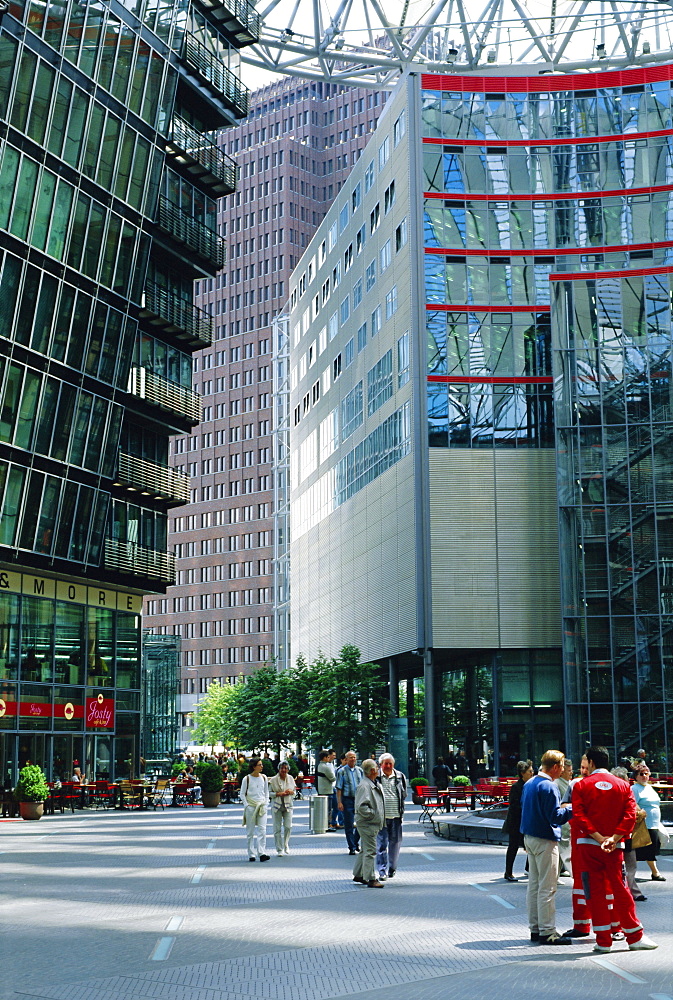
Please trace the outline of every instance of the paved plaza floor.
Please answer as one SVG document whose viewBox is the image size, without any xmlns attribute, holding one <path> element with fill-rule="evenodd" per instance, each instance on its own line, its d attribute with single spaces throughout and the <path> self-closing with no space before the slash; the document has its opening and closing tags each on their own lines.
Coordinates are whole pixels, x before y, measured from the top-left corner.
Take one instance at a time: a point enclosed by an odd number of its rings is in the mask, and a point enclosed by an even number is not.
<svg viewBox="0 0 673 1000">
<path fill-rule="evenodd" d="M 277 857 L 268 838 L 269 863 L 248 864 L 239 806 L 181 808 L 155 812 L 105 812 L 46 817 L 38 823 L 0 822 L 1 913 L 0 994 L 4 1000 L 156 1000 L 324 1000 L 353 997 L 359 1000 L 493 1000 L 505 998 L 536 1000 L 673 1000 L 673 859 L 661 859 L 666 883 L 642 882 L 647 901 L 638 908 L 647 933 L 660 943 L 658 951 L 630 953 L 621 941 L 608 957 L 591 955 L 593 939 L 561 948 L 539 947 L 529 943 L 525 905 L 526 883 L 504 883 L 504 847 L 452 843 L 437 838 L 417 821 L 418 809 L 409 809 L 399 873 L 379 891 L 353 884 L 344 834 L 310 835 L 307 805 L 298 803 L 290 857 Z M 565 879 L 557 894 L 558 929 L 571 927 L 570 888 Z M 514 871 L 524 871 L 521 853 Z"/>
</svg>

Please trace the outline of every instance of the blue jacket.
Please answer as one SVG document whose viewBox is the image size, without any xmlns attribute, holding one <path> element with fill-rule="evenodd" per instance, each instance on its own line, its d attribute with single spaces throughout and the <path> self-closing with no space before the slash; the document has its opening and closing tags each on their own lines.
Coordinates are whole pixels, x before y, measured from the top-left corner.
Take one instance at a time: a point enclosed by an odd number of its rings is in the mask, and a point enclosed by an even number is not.
<svg viewBox="0 0 673 1000">
<path fill-rule="evenodd" d="M 522 795 L 522 814 L 520 830 L 522 834 L 559 842 L 561 836 L 561 825 L 572 817 L 572 806 L 561 807 L 559 789 L 543 771 L 536 775 L 524 784 Z"/>
</svg>

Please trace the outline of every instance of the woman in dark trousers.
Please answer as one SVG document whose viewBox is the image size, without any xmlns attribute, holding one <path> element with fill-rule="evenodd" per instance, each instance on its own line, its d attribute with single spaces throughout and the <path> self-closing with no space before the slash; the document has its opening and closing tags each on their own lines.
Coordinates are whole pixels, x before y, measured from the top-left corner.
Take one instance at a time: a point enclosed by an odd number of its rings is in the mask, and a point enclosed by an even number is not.
<svg viewBox="0 0 673 1000">
<path fill-rule="evenodd" d="M 531 760 L 517 762 L 518 779 L 512 787 L 509 794 L 509 807 L 502 831 L 509 833 L 509 841 L 506 856 L 505 880 L 512 882 L 518 881 L 513 874 L 513 864 L 519 848 L 523 848 L 524 844 L 523 836 L 520 831 L 521 817 L 521 799 L 524 784 L 533 776 L 533 765 Z"/>
</svg>

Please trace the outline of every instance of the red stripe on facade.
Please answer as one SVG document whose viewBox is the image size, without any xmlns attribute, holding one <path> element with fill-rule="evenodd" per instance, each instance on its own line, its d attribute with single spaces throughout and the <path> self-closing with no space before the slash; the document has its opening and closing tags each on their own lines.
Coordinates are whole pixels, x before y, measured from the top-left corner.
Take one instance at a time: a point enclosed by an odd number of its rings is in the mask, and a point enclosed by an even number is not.
<svg viewBox="0 0 673 1000">
<path fill-rule="evenodd" d="M 647 250 L 659 248 L 669 248 L 673 246 L 673 241 L 663 241 L 644 244 L 607 246 L 594 246 L 575 248 L 532 248 L 519 250 L 505 249 L 486 250 L 486 249 L 447 248 L 425 247 L 425 254 L 451 256 L 508 257 L 534 257 L 545 256 L 554 257 L 558 256 L 589 255 L 597 254 Z"/>
<path fill-rule="evenodd" d="M 550 305 L 544 305 L 537 306 L 527 305 L 477 305 L 461 304 L 459 305 L 426 303 L 426 310 L 431 311 L 439 311 L 473 313 L 536 313 L 541 312 L 545 313 L 550 311 Z"/>
<path fill-rule="evenodd" d="M 460 92 L 475 93 L 544 93 L 564 91 L 582 91 L 598 89 L 603 90 L 617 87 L 643 85 L 649 83 L 673 80 L 673 65 L 665 64 L 625 70 L 525 77 L 468 76 L 443 74 L 421 74 L 421 85 L 423 89 L 444 91 L 454 93 Z"/>
<path fill-rule="evenodd" d="M 430 382 L 438 383 L 475 384 L 551 384 L 553 380 L 551 376 L 479 376 L 430 375 L 426 378 Z"/>
<path fill-rule="evenodd" d="M 554 273 L 549 275 L 549 281 L 555 281 L 589 280 L 597 278 L 629 277 L 634 276 L 643 276 L 661 274 L 673 274 L 673 267 L 670 266 L 666 267 L 644 268 L 637 268 L 625 270 L 615 270 L 605 271 Z"/>
<path fill-rule="evenodd" d="M 500 148 L 515 147 L 574 145 L 580 145 L 634 140 L 644 138 L 670 137 L 673 133 L 670 129 L 660 130 L 581 137 L 566 137 L 530 139 L 492 139 L 484 140 L 475 138 L 449 137 L 422 137 L 422 143 L 430 145 L 484 147 L 496 147 Z"/>
<path fill-rule="evenodd" d="M 543 195 L 537 194 L 508 194 L 504 195 L 484 194 L 473 194 L 462 192 L 448 192 L 442 193 L 424 192 L 424 198 L 429 200 L 470 201 L 490 202 L 494 203 L 505 202 L 536 202 L 563 201 L 568 200 L 579 201 L 590 199 L 628 196 L 673 191 L 673 184 L 660 186 L 596 191 L 580 191 L 556 193 Z"/>
</svg>

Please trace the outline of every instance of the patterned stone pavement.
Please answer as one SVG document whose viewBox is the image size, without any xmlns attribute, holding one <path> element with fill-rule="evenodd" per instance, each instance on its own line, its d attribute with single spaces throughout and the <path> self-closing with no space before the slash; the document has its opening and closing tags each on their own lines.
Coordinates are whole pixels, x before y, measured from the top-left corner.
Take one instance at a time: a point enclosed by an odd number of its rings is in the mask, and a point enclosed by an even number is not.
<svg viewBox="0 0 673 1000">
<path fill-rule="evenodd" d="M 278 859 L 267 841 L 272 860 L 265 865 L 247 863 L 239 806 L 124 813 L 110 811 L 43 818 L 39 824 L 0 822 L 0 997 L 4 1000 L 319 1000 L 350 997 L 363 1000 L 488 1000 L 525 992 L 534 1000 L 673 999 L 673 860 L 662 859 L 661 869 L 671 877 L 667 883 L 642 883 L 648 899 L 639 909 L 647 931 L 661 946 L 655 953 L 629 953 L 621 942 L 605 960 L 591 954 L 592 941 L 554 950 L 530 945 L 526 923 L 525 884 L 503 882 L 504 847 L 448 843 L 417 822 L 418 809 L 409 808 L 400 873 L 378 892 L 351 883 L 351 863 L 342 834 L 310 835 L 306 802 L 296 807 L 291 856 Z M 558 927 L 570 927 L 570 887 L 563 882 L 557 894 Z"/>
</svg>

